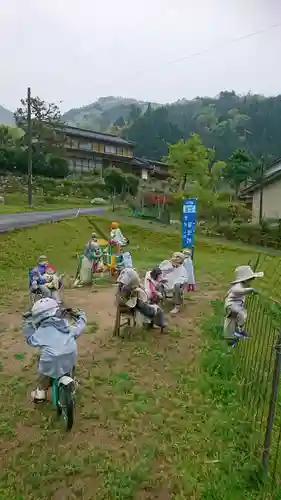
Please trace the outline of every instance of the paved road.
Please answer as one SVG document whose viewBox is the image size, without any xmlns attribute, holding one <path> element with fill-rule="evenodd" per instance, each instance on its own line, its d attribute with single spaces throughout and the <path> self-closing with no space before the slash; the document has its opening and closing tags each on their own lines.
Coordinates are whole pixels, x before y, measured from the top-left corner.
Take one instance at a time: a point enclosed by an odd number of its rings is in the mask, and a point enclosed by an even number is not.
<svg viewBox="0 0 281 500">
<path fill-rule="evenodd" d="M 2 233 L 13 229 L 31 226 L 37 224 L 65 219 L 69 219 L 74 217 L 77 215 L 96 215 L 105 213 L 103 208 L 74 208 L 72 209 L 59 210 L 49 211 L 39 211 L 19 213 L 9 214 L 0 214 L 0 233 Z"/>
</svg>

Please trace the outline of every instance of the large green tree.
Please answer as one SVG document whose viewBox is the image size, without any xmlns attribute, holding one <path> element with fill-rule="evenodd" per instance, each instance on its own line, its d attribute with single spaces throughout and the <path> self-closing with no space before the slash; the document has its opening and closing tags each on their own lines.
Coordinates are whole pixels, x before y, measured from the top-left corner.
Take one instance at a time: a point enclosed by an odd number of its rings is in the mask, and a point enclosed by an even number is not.
<svg viewBox="0 0 281 500">
<path fill-rule="evenodd" d="M 211 164 L 214 154 L 213 150 L 204 146 L 199 135 L 193 133 L 187 141 L 181 140 L 175 144 L 169 146 L 168 156 L 166 158 L 166 163 L 173 167 L 173 172 L 179 182 L 179 187 L 184 190 L 187 184 L 199 183 L 202 187 L 208 181 Z"/>
<path fill-rule="evenodd" d="M 231 186 L 235 189 L 236 194 L 237 194 L 242 183 L 244 183 L 253 177 L 254 170 L 251 157 L 245 150 L 241 149 L 236 149 L 230 157 L 225 170 L 225 177 L 228 181 Z"/>
</svg>

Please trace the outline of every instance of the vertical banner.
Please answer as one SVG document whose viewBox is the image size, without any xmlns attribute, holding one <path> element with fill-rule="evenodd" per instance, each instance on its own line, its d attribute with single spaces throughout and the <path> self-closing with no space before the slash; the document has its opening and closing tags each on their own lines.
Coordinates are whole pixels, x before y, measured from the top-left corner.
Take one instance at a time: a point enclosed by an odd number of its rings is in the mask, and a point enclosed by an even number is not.
<svg viewBox="0 0 281 500">
<path fill-rule="evenodd" d="M 182 213 L 182 248 L 194 248 L 195 232 L 196 227 L 197 207 L 197 198 L 184 199 Z"/>
</svg>

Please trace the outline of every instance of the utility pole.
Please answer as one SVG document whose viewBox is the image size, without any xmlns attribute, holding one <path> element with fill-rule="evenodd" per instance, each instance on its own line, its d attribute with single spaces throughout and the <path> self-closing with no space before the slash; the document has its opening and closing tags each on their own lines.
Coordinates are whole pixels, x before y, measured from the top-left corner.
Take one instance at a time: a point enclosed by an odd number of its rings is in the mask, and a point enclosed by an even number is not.
<svg viewBox="0 0 281 500">
<path fill-rule="evenodd" d="M 33 204 L 32 195 L 32 130 L 31 109 L 31 91 L 30 87 L 28 87 L 27 92 L 27 114 L 28 136 L 28 204 L 29 208 L 32 208 Z"/>
<path fill-rule="evenodd" d="M 264 171 L 264 158 L 262 155 L 261 159 L 260 178 L 260 191 L 259 210 L 259 225 L 263 224 L 262 223 L 263 217 L 263 189 Z"/>
</svg>

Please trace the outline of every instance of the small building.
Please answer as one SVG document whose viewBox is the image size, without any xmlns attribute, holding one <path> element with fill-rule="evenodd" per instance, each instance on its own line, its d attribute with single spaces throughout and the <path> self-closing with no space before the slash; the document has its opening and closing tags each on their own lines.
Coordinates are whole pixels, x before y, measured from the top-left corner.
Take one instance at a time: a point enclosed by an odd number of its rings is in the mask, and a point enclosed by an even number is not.
<svg viewBox="0 0 281 500">
<path fill-rule="evenodd" d="M 170 175 L 168 168 L 168 165 L 162 162 L 151 160 L 144 158 L 140 158 L 134 157 L 132 161 L 132 172 L 143 180 L 147 180 L 152 177 L 158 180 L 166 180 Z"/>
<path fill-rule="evenodd" d="M 262 215 L 263 219 L 281 219 L 281 158 L 276 160 L 265 170 L 262 182 L 256 182 L 245 188 L 240 193 L 240 199 L 245 200 L 252 199 L 252 222 L 255 223 L 259 222 L 259 217 L 261 201 L 261 190 L 262 192 Z"/>
</svg>

